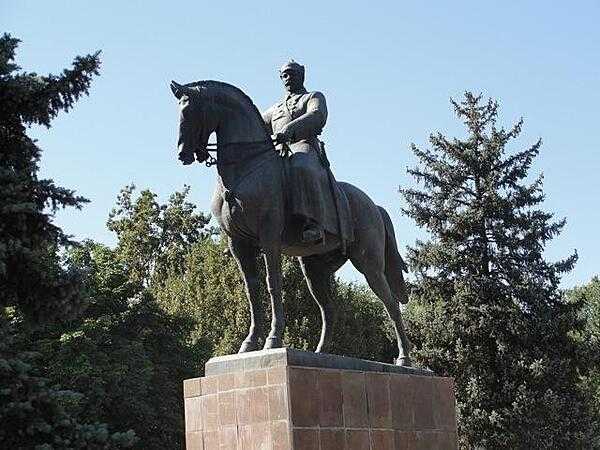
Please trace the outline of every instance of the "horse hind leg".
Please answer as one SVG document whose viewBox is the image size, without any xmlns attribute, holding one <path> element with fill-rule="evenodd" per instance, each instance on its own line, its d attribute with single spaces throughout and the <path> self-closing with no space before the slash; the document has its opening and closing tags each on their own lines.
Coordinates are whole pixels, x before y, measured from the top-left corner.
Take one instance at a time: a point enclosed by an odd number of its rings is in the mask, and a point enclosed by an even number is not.
<svg viewBox="0 0 600 450">
<path fill-rule="evenodd" d="M 309 290 L 320 310 L 322 321 L 320 339 L 315 351 L 316 353 L 330 351 L 332 333 L 335 316 L 335 307 L 332 301 L 331 288 L 331 277 L 336 270 L 341 264 L 337 263 L 334 265 L 324 260 L 322 256 L 299 257 L 300 264 Z"/>
<path fill-rule="evenodd" d="M 387 312 L 393 323 L 399 351 L 398 358 L 395 364 L 403 366 L 411 366 L 409 354 L 409 342 L 404 329 L 402 318 L 398 303 L 394 298 L 384 273 L 382 270 L 377 272 L 367 273 L 365 276 L 370 287 L 374 292 L 382 301 L 386 308 Z"/>
<path fill-rule="evenodd" d="M 373 248 L 369 249 L 357 249 L 353 253 L 358 256 L 351 257 L 352 263 L 365 277 L 371 289 L 383 303 L 389 316 L 392 321 L 397 340 L 398 350 L 399 350 L 398 357 L 395 363 L 402 366 L 411 366 L 409 354 L 410 344 L 406 335 L 403 324 L 399 305 L 393 294 L 386 277 L 385 270 L 384 248 L 379 249 L 379 245 Z M 378 240 L 366 239 L 362 243 L 368 242 L 375 243 L 379 242 Z"/>
</svg>

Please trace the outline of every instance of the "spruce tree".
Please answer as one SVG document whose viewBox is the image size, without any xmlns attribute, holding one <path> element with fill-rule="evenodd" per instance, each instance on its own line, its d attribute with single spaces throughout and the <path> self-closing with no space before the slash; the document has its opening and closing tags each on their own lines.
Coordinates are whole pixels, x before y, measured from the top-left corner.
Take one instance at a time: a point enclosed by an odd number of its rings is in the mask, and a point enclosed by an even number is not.
<svg viewBox="0 0 600 450">
<path fill-rule="evenodd" d="M 79 207 L 86 201 L 71 190 L 58 186 L 51 180 L 38 179 L 41 150 L 27 134 L 29 125 L 42 125 L 47 127 L 60 111 L 69 111 L 78 98 L 87 93 L 92 77 L 97 74 L 100 62 L 97 54 L 76 58 L 72 69 L 64 70 L 61 75 L 38 76 L 34 73 L 22 72 L 14 62 L 18 40 L 5 33 L 0 39 L 0 425 L 0 449 L 107 449 L 131 447 L 137 441 L 133 432 L 110 433 L 104 424 L 88 423 L 79 410 L 82 400 L 81 394 L 51 384 L 40 361 L 40 348 L 30 343 L 31 332 L 42 330 L 41 324 L 51 325 L 55 320 L 72 316 L 81 307 L 80 283 L 76 273 L 65 270 L 59 256 L 59 249 L 69 241 L 64 232 L 52 222 L 53 214 L 61 207 Z"/>
<path fill-rule="evenodd" d="M 497 126 L 498 103 L 467 92 L 462 102 L 451 101 L 457 116 L 466 125 L 467 137 L 450 139 L 439 133 L 430 136 L 431 149 L 412 148 L 420 165 L 407 171 L 417 180 L 417 188 L 400 189 L 407 205 L 403 211 L 429 232 L 428 240 L 420 240 L 409 251 L 409 261 L 415 276 L 412 304 L 409 311 L 409 329 L 417 360 L 441 375 L 455 377 L 460 448 L 513 449 L 545 448 L 549 449 L 578 448 L 585 445 L 587 422 L 583 400 L 577 384 L 583 361 L 572 332 L 581 328 L 578 312 L 579 304 L 566 301 L 559 287 L 561 276 L 572 270 L 577 258 L 577 252 L 558 262 L 549 262 L 543 257 L 546 244 L 560 233 L 566 220 L 554 220 L 553 215 L 541 209 L 544 197 L 541 175 L 530 182 L 526 178 L 541 145 L 541 139 L 524 150 L 512 151 L 507 147 L 521 132 L 523 119 L 508 129 Z"/>
<path fill-rule="evenodd" d="M 87 93 L 92 77 L 97 74 L 100 62 L 97 54 L 75 58 L 72 69 L 64 70 L 60 76 L 51 75 L 40 76 L 35 73 L 23 72 L 14 62 L 15 53 L 19 40 L 5 33 L 0 40 L 0 173 L 0 306 L 14 306 L 27 317 L 37 320 L 48 319 L 73 312 L 79 304 L 76 277 L 62 270 L 56 258 L 57 248 L 68 240 L 62 230 L 52 223 L 53 213 L 61 207 L 80 207 L 86 200 L 69 189 L 58 186 L 50 179 L 38 179 L 38 173 L 41 150 L 27 134 L 27 127 L 33 125 L 49 126 L 59 112 L 70 110 L 78 98 Z"/>
</svg>

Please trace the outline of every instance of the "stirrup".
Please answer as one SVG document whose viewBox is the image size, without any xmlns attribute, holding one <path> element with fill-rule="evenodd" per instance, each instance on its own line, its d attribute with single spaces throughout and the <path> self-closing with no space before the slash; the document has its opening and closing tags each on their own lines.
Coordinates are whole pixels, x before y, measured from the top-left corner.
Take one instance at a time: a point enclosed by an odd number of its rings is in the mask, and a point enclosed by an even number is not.
<svg viewBox="0 0 600 450">
<path fill-rule="evenodd" d="M 310 227 L 303 230 L 302 235 L 302 243 L 313 244 L 321 242 L 323 239 L 323 233 L 322 229 Z"/>
</svg>

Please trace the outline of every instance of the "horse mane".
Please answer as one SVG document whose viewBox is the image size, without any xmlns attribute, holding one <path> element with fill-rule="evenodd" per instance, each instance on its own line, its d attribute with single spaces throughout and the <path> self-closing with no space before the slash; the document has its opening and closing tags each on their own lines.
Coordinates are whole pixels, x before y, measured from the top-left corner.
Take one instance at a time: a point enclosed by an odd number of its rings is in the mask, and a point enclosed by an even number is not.
<svg viewBox="0 0 600 450">
<path fill-rule="evenodd" d="M 239 88 L 231 84 L 225 82 L 214 80 L 202 80 L 185 84 L 185 86 L 195 89 L 201 95 L 203 95 L 202 88 L 212 89 L 209 96 L 213 98 L 220 98 L 229 99 L 232 94 L 242 104 L 244 104 L 250 108 L 256 115 L 259 122 L 263 127 L 267 135 L 270 136 L 270 131 L 262 118 L 262 114 L 249 96 Z"/>
</svg>

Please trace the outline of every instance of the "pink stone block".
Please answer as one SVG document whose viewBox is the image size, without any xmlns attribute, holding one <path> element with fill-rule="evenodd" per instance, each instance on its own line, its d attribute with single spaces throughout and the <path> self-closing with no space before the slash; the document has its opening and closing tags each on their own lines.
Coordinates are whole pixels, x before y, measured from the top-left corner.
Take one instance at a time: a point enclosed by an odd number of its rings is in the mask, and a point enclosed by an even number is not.
<svg viewBox="0 0 600 450">
<path fill-rule="evenodd" d="M 416 443 L 417 441 L 416 432 L 412 431 L 397 431 L 395 436 L 395 440 L 396 450 L 416 450 Z"/>
<path fill-rule="evenodd" d="M 183 384 L 184 398 L 188 398 L 193 397 L 200 396 L 202 391 L 201 388 L 201 378 L 196 378 L 192 379 L 184 380 Z"/>
<path fill-rule="evenodd" d="M 219 376 L 217 381 L 218 385 L 218 391 L 220 392 L 224 392 L 229 391 L 235 389 L 235 384 L 236 380 L 234 374 L 226 374 Z"/>
<path fill-rule="evenodd" d="M 201 383 L 202 395 L 214 394 L 218 393 L 218 377 L 216 376 L 211 376 L 209 377 L 205 377 L 201 379 Z"/>
<path fill-rule="evenodd" d="M 318 426 L 319 418 L 319 401 L 317 387 L 317 380 L 316 375 L 318 371 L 313 369 L 307 369 L 291 367 L 289 370 L 289 385 L 291 413 L 291 421 L 295 427 L 311 427 Z"/>
<path fill-rule="evenodd" d="M 186 450 L 456 450 L 457 446 L 455 403 L 452 379 L 434 377 L 426 372 L 394 373 L 395 367 L 387 366 L 378 372 L 376 363 L 362 364 L 354 362 L 348 365 L 353 369 L 342 369 L 325 365 L 336 358 L 330 355 L 318 363 L 319 367 L 302 367 L 284 364 L 290 356 L 285 348 L 266 352 L 257 352 L 257 359 L 253 361 L 253 355 L 243 355 L 231 364 L 232 371 L 212 370 L 207 378 L 186 380 L 184 384 Z M 304 352 L 298 361 L 305 362 L 321 357 Z M 271 361 L 277 365 L 269 368 Z M 355 370 L 362 366 L 366 370 Z"/>
<path fill-rule="evenodd" d="M 271 423 L 271 434 L 272 450 L 288 450 L 291 448 L 290 429 L 289 422 L 285 421 L 276 421 Z"/>
<path fill-rule="evenodd" d="M 415 389 L 412 376 L 405 375 L 390 374 L 390 394 L 393 429 L 405 431 L 409 431 L 414 429 L 414 401 Z M 415 382 L 418 383 L 418 378 Z"/>
<path fill-rule="evenodd" d="M 345 431 L 342 427 L 337 429 L 320 429 L 320 450 L 345 450 Z"/>
<path fill-rule="evenodd" d="M 258 424 L 263 423 L 269 420 L 268 408 L 268 402 L 267 389 L 264 387 L 257 387 L 249 390 L 251 394 L 250 397 L 251 401 L 250 408 L 250 424 Z"/>
<path fill-rule="evenodd" d="M 218 401 L 219 405 L 218 407 L 219 425 L 222 427 L 236 424 L 236 413 L 235 396 L 235 392 L 231 391 L 226 392 L 218 393 Z"/>
<path fill-rule="evenodd" d="M 186 432 L 186 449 L 191 450 L 204 450 L 203 439 L 203 431 L 196 431 L 194 432 Z"/>
<path fill-rule="evenodd" d="M 361 372 L 342 372 L 342 378 L 343 400 L 343 407 L 344 423 L 347 428 L 363 428 L 368 427 L 368 416 L 365 381 L 365 374 Z"/>
<path fill-rule="evenodd" d="M 287 367 L 275 367 L 267 370 L 267 385 L 278 385 L 287 383 Z"/>
<path fill-rule="evenodd" d="M 239 425 L 249 425 L 251 421 L 252 399 L 252 391 L 249 389 L 240 389 L 235 391 L 236 417 L 236 423 Z"/>
<path fill-rule="evenodd" d="M 342 379 L 340 371 L 320 370 L 318 373 L 318 384 L 319 396 L 318 400 L 319 406 L 319 425 L 322 427 L 343 427 L 343 402 Z"/>
<path fill-rule="evenodd" d="M 269 417 L 271 421 L 283 420 L 288 418 L 287 390 L 285 385 L 276 385 L 272 386 L 268 386 L 266 389 L 268 399 Z"/>
<path fill-rule="evenodd" d="M 395 450 L 395 432 L 392 430 L 371 430 L 371 448 L 374 450 Z"/>
<path fill-rule="evenodd" d="M 293 434 L 293 448 L 300 450 L 319 450 L 319 430 L 315 429 L 294 429 Z"/>
<path fill-rule="evenodd" d="M 202 426 L 205 431 L 209 431 L 218 430 L 219 426 L 218 413 L 218 394 L 210 394 L 212 395 L 201 396 L 201 403 Z"/>
<path fill-rule="evenodd" d="M 203 440 L 204 438 L 204 449 L 207 450 L 219 449 L 220 445 L 220 433 L 217 429 L 213 431 L 204 431 Z M 189 448 L 185 450 L 190 450 Z"/>
<path fill-rule="evenodd" d="M 370 441 L 369 430 L 346 430 L 346 450 L 370 450 Z"/>
<path fill-rule="evenodd" d="M 367 398 L 369 418 L 371 428 L 386 428 L 390 429 L 392 426 L 392 421 L 390 397 L 390 388 L 389 375 L 377 373 L 366 373 L 366 378 Z"/>
<path fill-rule="evenodd" d="M 233 426 L 225 426 L 221 428 L 219 438 L 219 450 L 237 450 L 238 435 L 237 434 L 237 428 L 234 424 Z"/>
<path fill-rule="evenodd" d="M 424 379 L 420 379 L 418 383 L 413 380 L 414 392 L 413 398 L 414 416 L 414 426 L 417 431 L 427 430 L 431 430 L 436 428 L 434 416 L 433 399 L 434 384 L 433 377 L 420 377 Z"/>
<path fill-rule="evenodd" d="M 202 426 L 202 413 L 201 409 L 202 397 L 194 397 L 190 398 L 186 398 L 184 401 L 185 413 L 185 424 L 186 432 L 201 431 L 203 427 Z"/>
<path fill-rule="evenodd" d="M 455 410 L 456 410 L 455 402 L 454 385 L 453 380 L 449 378 L 434 377 L 433 380 L 433 398 L 434 418 L 436 426 L 439 430 L 454 431 L 457 429 Z"/>
</svg>

